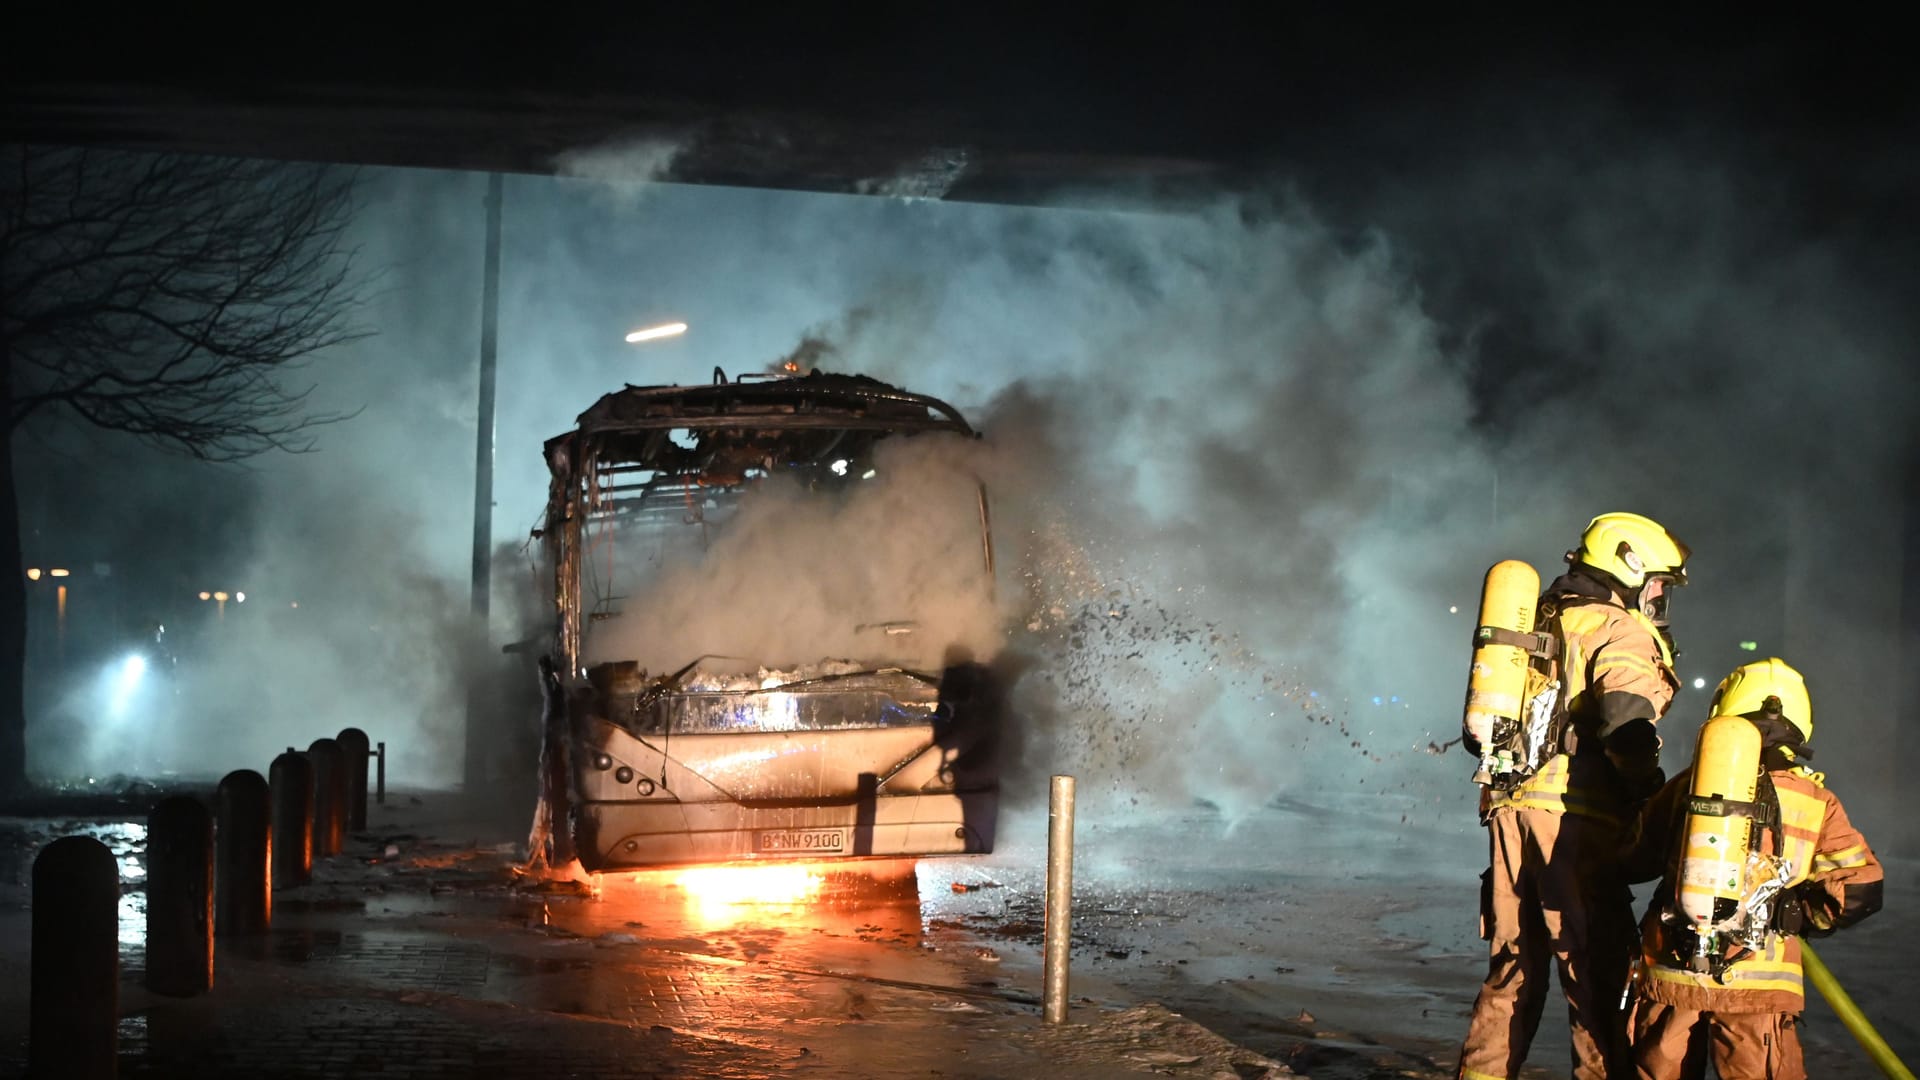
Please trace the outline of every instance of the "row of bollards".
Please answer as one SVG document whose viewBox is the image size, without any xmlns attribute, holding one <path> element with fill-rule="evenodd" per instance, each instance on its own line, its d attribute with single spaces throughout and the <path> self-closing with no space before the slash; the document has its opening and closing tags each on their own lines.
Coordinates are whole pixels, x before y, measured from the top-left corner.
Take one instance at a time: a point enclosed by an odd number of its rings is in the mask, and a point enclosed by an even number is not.
<svg viewBox="0 0 1920 1080">
<path fill-rule="evenodd" d="M 273 761 L 268 778 L 248 769 L 231 772 L 219 782 L 211 812 L 201 798 L 172 796 L 154 806 L 147 821 L 147 989 L 159 994 L 186 997 L 208 992 L 213 982 L 215 938 L 262 934 L 271 926 L 272 892 L 311 881 L 313 856 L 340 853 L 347 833 L 365 831 L 368 759 L 378 758 L 378 798 L 384 803 L 385 743 L 372 752 L 365 732 L 350 727 L 334 738 L 316 739 L 304 754 L 291 748 Z M 109 848 L 97 839 L 70 835 L 44 847 L 33 866 L 28 1076 L 85 1079 L 114 1076 L 117 1051 L 119 865 Z"/>
</svg>

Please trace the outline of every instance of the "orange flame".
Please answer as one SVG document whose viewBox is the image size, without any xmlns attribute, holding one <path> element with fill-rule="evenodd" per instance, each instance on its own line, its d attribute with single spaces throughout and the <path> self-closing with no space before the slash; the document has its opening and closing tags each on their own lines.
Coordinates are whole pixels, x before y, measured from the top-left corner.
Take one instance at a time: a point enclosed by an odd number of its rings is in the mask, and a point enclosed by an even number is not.
<svg viewBox="0 0 1920 1080">
<path fill-rule="evenodd" d="M 702 911 L 718 914 L 728 907 L 739 905 L 789 905 L 809 901 L 820 893 L 824 880 L 823 874 L 813 865 L 784 863 L 750 866 L 726 866 L 689 869 L 678 874 L 674 881 Z"/>
</svg>

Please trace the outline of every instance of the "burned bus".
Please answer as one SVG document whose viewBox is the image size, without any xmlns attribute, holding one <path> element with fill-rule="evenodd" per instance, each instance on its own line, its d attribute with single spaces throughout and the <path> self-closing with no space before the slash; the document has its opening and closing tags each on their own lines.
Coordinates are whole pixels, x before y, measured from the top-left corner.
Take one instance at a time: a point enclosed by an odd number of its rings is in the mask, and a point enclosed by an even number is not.
<svg viewBox="0 0 1920 1080">
<path fill-rule="evenodd" d="M 717 368 L 711 385 L 631 386 L 604 396 L 544 448 L 552 480 L 540 538 L 551 583 L 553 642 L 540 663 L 543 690 L 542 811 L 535 830 L 536 858 L 597 872 L 761 860 L 898 858 L 990 852 L 994 841 L 998 712 L 990 676 L 953 622 L 955 611 L 990 610 L 995 566 L 986 486 L 963 467 L 924 465 L 940 456 L 888 449 L 911 444 L 951 447 L 978 437 L 952 405 L 862 376 L 820 373 L 730 380 Z"/>
</svg>

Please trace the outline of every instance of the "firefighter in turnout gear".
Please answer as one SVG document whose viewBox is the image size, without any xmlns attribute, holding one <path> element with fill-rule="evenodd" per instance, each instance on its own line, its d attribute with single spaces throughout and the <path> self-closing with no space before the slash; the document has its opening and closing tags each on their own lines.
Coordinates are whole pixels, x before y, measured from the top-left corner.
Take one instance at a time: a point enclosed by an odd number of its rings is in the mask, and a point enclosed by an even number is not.
<svg viewBox="0 0 1920 1080">
<path fill-rule="evenodd" d="M 1734 730 L 1750 723 L 1745 756 L 1716 752 L 1705 733 L 1694 764 L 1651 799 L 1630 830 L 1623 869 L 1633 882 L 1665 875 L 1642 925 L 1642 976 L 1637 982 L 1633 1051 L 1638 1078 L 1660 1080 L 1702 1075 L 1707 1056 L 1722 1080 L 1805 1080 L 1797 1027 L 1804 1004 L 1800 938 L 1824 936 L 1866 918 L 1881 907 L 1883 869 L 1822 777 L 1804 765 L 1813 728 L 1810 698 L 1801 674 L 1777 658 L 1744 665 L 1729 675 L 1715 692 L 1709 727 L 1731 718 Z M 1729 822 L 1732 844 L 1693 845 L 1693 835 L 1720 835 L 1715 821 Z M 1740 857 L 1733 875 L 1712 873 L 1726 854 L 1703 848 L 1731 846 Z M 1734 796 L 1711 798 L 1736 784 Z"/>
<path fill-rule="evenodd" d="M 1489 835 L 1491 865 L 1482 880 L 1482 927 L 1490 952 L 1489 971 L 1475 1001 L 1457 1075 L 1466 1080 L 1514 1080 L 1523 1065 L 1547 1000 L 1549 971 L 1555 967 L 1569 1008 L 1574 1080 L 1614 1080 L 1630 1074 L 1620 1002 L 1633 948 L 1632 899 L 1618 871 L 1619 832 L 1635 807 L 1662 784 L 1656 726 L 1678 687 L 1666 623 L 1669 589 L 1684 583 L 1689 549 L 1658 523 L 1636 514 L 1610 513 L 1593 519 L 1567 560 L 1570 568 L 1544 591 L 1536 607 L 1534 665 L 1548 692 L 1534 695 L 1548 734 L 1513 771 L 1494 776 L 1482 794 L 1481 817 Z M 1463 743 L 1478 758 L 1484 748 L 1470 731 Z"/>
</svg>

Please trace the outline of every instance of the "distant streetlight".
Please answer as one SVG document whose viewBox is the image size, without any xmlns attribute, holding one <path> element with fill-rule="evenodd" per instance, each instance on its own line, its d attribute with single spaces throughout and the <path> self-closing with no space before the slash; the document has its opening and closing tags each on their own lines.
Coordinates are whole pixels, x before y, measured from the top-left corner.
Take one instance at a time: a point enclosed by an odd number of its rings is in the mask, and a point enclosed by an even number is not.
<svg viewBox="0 0 1920 1080">
<path fill-rule="evenodd" d="M 66 577 L 70 575 L 70 570 L 63 568 L 56 568 L 49 571 L 50 576 L 58 578 Z"/>
<path fill-rule="evenodd" d="M 674 336 L 684 333 L 689 328 L 685 322 L 673 322 L 652 327 L 635 330 L 627 334 L 625 340 L 629 343 L 637 343 Z"/>
<path fill-rule="evenodd" d="M 25 572 L 30 581 L 37 581 L 41 579 L 42 575 L 42 570 L 36 567 L 30 568 Z"/>
<path fill-rule="evenodd" d="M 204 591 L 199 592 L 198 597 L 201 601 L 207 601 L 212 598 L 212 594 L 208 591 Z"/>
</svg>

